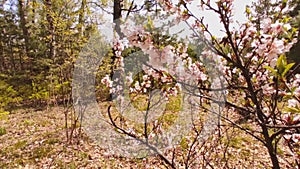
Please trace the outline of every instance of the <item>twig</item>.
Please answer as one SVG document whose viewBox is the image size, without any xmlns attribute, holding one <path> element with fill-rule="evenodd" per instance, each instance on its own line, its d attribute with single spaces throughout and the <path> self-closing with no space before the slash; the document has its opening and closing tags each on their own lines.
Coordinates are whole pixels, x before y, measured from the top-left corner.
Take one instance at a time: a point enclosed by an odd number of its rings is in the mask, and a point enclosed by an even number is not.
<svg viewBox="0 0 300 169">
<path fill-rule="evenodd" d="M 126 134 L 126 135 L 131 137 L 131 138 L 135 139 L 146 146 L 151 150 L 155 152 L 161 159 L 173 169 L 177 169 L 176 168 L 164 155 L 162 155 L 157 148 L 145 141 L 139 138 L 135 135 L 126 131 L 122 128 L 121 128 L 116 124 L 112 118 L 110 110 L 111 106 L 111 104 L 108 108 L 107 113 L 108 111 L 108 115 L 112 125 L 118 130 L 121 131 L 122 134 Z"/>
</svg>

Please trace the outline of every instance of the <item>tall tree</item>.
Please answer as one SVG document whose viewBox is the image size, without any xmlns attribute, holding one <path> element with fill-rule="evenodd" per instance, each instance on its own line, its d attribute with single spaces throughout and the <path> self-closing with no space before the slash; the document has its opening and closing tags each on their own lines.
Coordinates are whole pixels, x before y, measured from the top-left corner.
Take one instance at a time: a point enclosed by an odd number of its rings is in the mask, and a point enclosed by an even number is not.
<svg viewBox="0 0 300 169">
<path fill-rule="evenodd" d="M 24 0 L 18 0 L 18 10 L 20 18 L 20 25 L 22 29 L 23 33 L 23 35 L 25 42 L 25 48 L 26 54 L 29 58 L 30 54 L 30 47 L 29 40 L 30 42 L 29 38 L 30 36 L 27 26 L 27 19 L 26 21 L 27 15 L 27 11 Z"/>
<path fill-rule="evenodd" d="M 54 24 L 54 20 L 52 10 L 52 0 L 46 0 L 44 1 L 46 9 L 46 14 L 47 12 L 46 16 L 48 23 L 49 39 L 49 57 L 52 59 L 54 59 L 56 55 L 55 42 L 55 35 L 54 33 L 55 29 Z"/>
</svg>

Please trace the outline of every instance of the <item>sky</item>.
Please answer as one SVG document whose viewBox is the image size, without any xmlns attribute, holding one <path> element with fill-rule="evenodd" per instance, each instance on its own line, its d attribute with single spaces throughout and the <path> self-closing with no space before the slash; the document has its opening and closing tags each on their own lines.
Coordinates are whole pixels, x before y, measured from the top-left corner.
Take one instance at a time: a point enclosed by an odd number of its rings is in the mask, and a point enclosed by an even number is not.
<svg viewBox="0 0 300 169">
<path fill-rule="evenodd" d="M 208 24 L 209 30 L 211 30 L 212 34 L 216 36 L 217 37 L 222 37 L 224 34 L 225 33 L 221 31 L 223 27 L 222 26 L 218 17 L 214 12 L 209 11 L 199 12 L 199 11 L 196 7 L 197 4 L 193 4 L 192 6 L 191 4 L 191 11 L 199 17 L 203 16 L 204 18 L 204 22 Z M 233 19 L 234 21 L 238 21 L 240 23 L 245 23 L 246 21 L 246 17 L 245 13 L 246 5 L 252 6 L 251 5 L 253 1 L 254 3 L 254 0 L 234 0 L 233 7 Z M 234 23 L 233 26 L 238 27 L 239 27 L 237 23 Z M 196 0 L 195 3 L 200 3 L 198 2 L 200 1 Z M 213 1 L 214 0 L 210 1 L 213 2 Z"/>
<path fill-rule="evenodd" d="M 190 10 L 199 18 L 203 16 L 204 18 L 204 22 L 208 24 L 209 28 L 209 29 L 212 33 L 214 35 L 217 37 L 221 37 L 225 34 L 222 31 L 222 26 L 217 15 L 213 12 L 207 11 L 208 10 L 203 11 L 199 11 L 199 8 L 196 7 L 199 5 L 199 0 L 194 0 L 194 1 L 189 7 Z M 233 9 L 234 13 L 233 20 L 243 23 L 246 22 L 246 18 L 244 13 L 246 5 L 252 5 L 250 4 L 256 0 L 234 0 L 234 5 Z M 106 18 L 108 22 L 111 22 L 113 16 L 104 12 L 103 13 L 105 15 L 104 18 Z M 180 28 L 185 27 L 187 26 L 183 24 L 179 24 L 178 27 L 172 29 L 177 30 Z M 144 0 L 137 0 L 134 2 L 138 3 L 142 4 Z M 112 35 L 113 33 L 108 31 L 102 30 L 106 33 L 108 33 Z M 232 24 L 236 27 L 238 27 L 237 23 Z M 212 3 L 217 0 L 211 0 L 211 4 Z M 110 30 L 111 26 L 108 26 L 109 30 Z M 13 1 L 9 1 L 7 2 L 11 2 Z M 6 7 L 8 6 L 3 6 Z"/>
<path fill-rule="evenodd" d="M 222 24 L 220 22 L 219 16 L 214 12 L 206 10 L 200 11 L 199 8 L 200 0 L 194 0 L 188 7 L 194 15 L 195 15 L 199 18 L 205 17 L 204 18 L 204 23 L 208 24 L 208 27 L 212 34 L 217 37 L 223 37 L 225 34 L 223 30 Z M 247 20 L 245 13 L 246 5 L 251 6 L 252 3 L 256 1 L 257 0 L 234 0 L 233 5 L 233 20 L 235 21 L 232 25 L 232 27 L 240 28 L 239 24 L 245 23 Z M 189 28 L 187 24 L 183 22 L 181 22 L 181 23 L 174 27 L 170 29 L 172 34 L 177 32 L 180 30 L 184 29 L 183 35 L 181 36 L 185 36 L 191 34 L 191 30 L 188 30 Z M 211 0 L 211 4 L 215 4 L 213 2 L 218 0 Z"/>
<path fill-rule="evenodd" d="M 219 16 L 214 12 L 206 10 L 200 11 L 199 8 L 200 0 L 194 0 L 188 7 L 191 12 L 199 18 L 200 18 L 204 17 L 204 23 L 208 24 L 208 27 L 212 34 L 217 37 L 223 37 L 225 34 L 223 30 L 222 24 L 220 22 Z M 237 22 L 232 24 L 233 27 L 240 28 L 239 24 L 245 23 L 247 20 L 245 13 L 246 5 L 251 6 L 252 3 L 256 1 L 257 0 L 234 0 L 233 5 L 233 20 Z M 185 23 L 181 23 L 173 30 L 178 30 L 178 29 L 186 27 L 187 29 L 187 25 Z M 218 1 L 216 0 L 211 0 L 211 4 L 216 6 L 216 4 L 212 2 Z"/>
<path fill-rule="evenodd" d="M 199 7 L 197 7 L 199 4 L 199 0 L 195 0 L 192 4 L 187 7 L 192 11 L 193 15 L 194 14 L 199 18 L 204 17 L 204 22 L 208 25 L 209 29 L 213 35 L 220 38 L 224 36 L 225 34 L 223 30 L 222 24 L 221 24 L 218 16 L 213 12 L 205 10 L 203 11 L 199 11 Z M 247 5 L 251 6 L 252 2 L 256 1 L 254 0 L 234 0 L 233 7 L 233 20 L 238 22 L 234 22 L 232 25 L 237 28 L 239 27 L 239 24 L 247 22 L 245 14 L 246 5 Z M 113 38 L 112 23 L 111 24 L 112 19 L 112 15 L 107 13 L 103 12 L 104 16 L 104 18 L 107 22 L 103 23 L 105 24 L 99 27 L 103 35 L 107 37 L 107 40 L 111 41 Z M 176 34 L 180 37 L 182 37 L 185 39 L 186 35 L 191 35 L 192 31 L 191 31 L 186 23 L 182 22 L 169 29 L 169 30 L 171 34 Z M 162 20 L 158 20 L 155 25 L 157 25 L 161 24 Z M 134 2 L 139 3 L 137 2 L 143 3 L 144 0 L 137 0 Z M 217 0 L 211 0 L 211 5 L 215 1 Z M 181 30 L 185 30 L 181 33 L 177 33 Z M 166 30 L 161 30 L 164 31 Z"/>
</svg>

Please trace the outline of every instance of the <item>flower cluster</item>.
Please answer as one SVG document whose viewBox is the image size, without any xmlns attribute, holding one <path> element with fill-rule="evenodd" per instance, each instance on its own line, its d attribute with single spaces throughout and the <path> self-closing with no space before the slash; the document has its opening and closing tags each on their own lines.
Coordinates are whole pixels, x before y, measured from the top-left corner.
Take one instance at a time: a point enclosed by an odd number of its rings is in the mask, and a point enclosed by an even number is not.
<svg viewBox="0 0 300 169">
<path fill-rule="evenodd" d="M 283 114 L 283 118 L 286 125 L 291 125 L 300 124 L 300 84 L 300 74 L 296 74 L 291 83 L 287 83 L 287 86 L 289 91 L 285 93 L 285 96 L 289 98 L 287 101 L 287 106 L 285 110 L 285 112 L 287 113 Z"/>
<path fill-rule="evenodd" d="M 288 79 L 286 75 L 293 66 L 286 61 L 285 53 L 287 53 L 296 42 L 297 31 L 288 23 L 288 19 L 284 18 L 279 14 L 277 18 L 267 17 L 261 21 L 254 16 L 249 18 L 249 22 L 241 25 L 240 29 L 232 28 L 231 24 L 232 14 L 233 0 L 218 0 L 213 7 L 210 1 L 201 0 L 200 7 L 208 9 L 219 14 L 220 22 L 223 23 L 226 36 L 221 39 L 214 37 L 201 19 L 197 19 L 188 9 L 188 4 L 192 0 L 181 0 L 176 4 L 169 0 L 158 0 L 164 11 L 177 17 L 175 20 L 180 21 L 186 21 L 190 18 L 195 19 L 195 24 L 191 25 L 195 32 L 203 32 L 205 37 L 209 37 L 210 46 L 205 48 L 198 60 L 193 58 L 189 54 L 188 44 L 176 42 L 176 44 L 170 43 L 159 43 L 160 39 L 155 37 L 153 32 L 147 28 L 140 26 L 134 27 L 126 26 L 124 32 L 126 40 L 116 41 L 114 48 L 118 61 L 118 66 L 124 67 L 122 52 L 127 46 L 130 47 L 138 48 L 148 59 L 142 68 L 142 74 L 135 75 L 129 72 L 124 76 L 130 93 L 139 94 L 144 94 L 156 89 L 160 89 L 162 94 L 167 98 L 178 95 L 182 90 L 192 86 L 193 90 L 197 92 L 197 96 L 201 96 L 201 100 L 218 102 L 209 91 L 221 91 L 227 94 L 228 92 L 230 98 L 224 100 L 230 113 L 237 113 L 239 111 L 245 111 L 248 116 L 253 119 L 252 124 L 261 129 L 261 137 L 254 134 L 255 138 L 259 137 L 259 140 L 264 142 L 266 146 L 274 146 L 272 145 L 267 145 L 272 138 L 271 143 L 280 136 L 284 136 L 288 141 L 298 144 L 300 139 L 300 134 L 292 127 L 300 124 L 300 74 L 294 75 L 292 79 Z M 113 92 L 122 88 L 113 89 L 113 84 L 108 75 L 101 80 L 109 88 Z M 218 85 L 224 80 L 227 84 Z M 282 11 L 284 7 L 280 6 L 278 10 Z M 211 82 L 215 78 L 220 80 Z M 250 17 L 251 12 L 246 12 Z M 159 36 L 163 35 L 160 31 Z M 254 133 L 258 132 L 253 130 Z"/>
<path fill-rule="evenodd" d="M 107 75 L 101 80 L 101 84 L 102 82 L 106 87 L 111 88 L 112 88 L 113 82 L 110 78 L 109 75 Z"/>
<path fill-rule="evenodd" d="M 271 19 L 269 18 L 262 21 L 262 28 L 258 32 L 254 32 L 254 29 L 252 24 L 252 28 L 248 28 L 248 32 L 245 34 L 249 36 L 243 39 L 246 41 L 251 41 L 251 39 L 254 39 L 251 44 L 251 46 L 256 54 L 253 56 L 252 60 L 259 61 L 260 58 L 264 58 L 267 64 L 268 63 L 270 67 L 275 67 L 278 56 L 284 53 L 289 51 L 292 46 L 295 42 L 296 39 L 293 39 L 292 42 L 288 42 L 288 39 L 283 38 L 288 32 L 291 28 L 291 27 L 288 23 L 284 24 L 277 21 L 275 22 L 277 23 L 272 23 Z"/>
<path fill-rule="evenodd" d="M 148 66 L 144 65 L 142 70 L 146 73 L 143 77 L 143 81 L 133 81 L 134 78 L 132 74 L 126 76 L 127 81 L 135 84 L 130 86 L 130 92 L 148 92 L 152 88 L 155 83 L 159 83 L 159 86 L 170 86 L 161 91 L 166 94 L 163 95 L 167 96 L 176 95 L 179 91 L 181 86 L 177 83 L 188 81 L 204 81 L 208 80 L 208 78 L 204 70 L 205 70 L 202 63 L 198 61 L 194 61 L 188 56 L 187 51 L 187 46 L 182 43 L 178 43 L 176 47 L 171 45 L 159 46 L 155 43 L 151 33 L 144 30 L 140 27 L 136 28 L 132 28 L 128 26 L 125 29 L 125 34 L 128 38 L 128 46 L 132 47 L 136 47 L 140 48 L 142 52 L 148 56 L 149 60 L 147 63 Z"/>
</svg>

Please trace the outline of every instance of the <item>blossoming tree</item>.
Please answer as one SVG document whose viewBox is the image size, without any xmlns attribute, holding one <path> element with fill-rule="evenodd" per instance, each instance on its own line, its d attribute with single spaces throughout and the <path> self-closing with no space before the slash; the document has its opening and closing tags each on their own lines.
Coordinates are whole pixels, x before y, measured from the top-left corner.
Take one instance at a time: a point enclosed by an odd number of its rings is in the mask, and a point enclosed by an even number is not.
<svg viewBox="0 0 300 169">
<path fill-rule="evenodd" d="M 161 132 L 165 132 L 162 128 L 165 119 L 156 120 L 153 124 L 147 123 L 148 110 L 151 105 L 151 90 L 158 89 L 167 100 L 167 104 L 171 105 L 180 102 L 177 96 L 187 92 L 195 99 L 190 103 L 199 107 L 198 111 L 213 111 L 207 108 L 208 102 L 226 106 L 223 110 L 232 113 L 240 113 L 252 127 L 250 128 L 243 127 L 229 117 L 225 117 L 222 113 L 213 118 L 219 118 L 235 126 L 254 138 L 265 146 L 268 152 L 274 168 L 280 168 L 280 162 L 278 155 L 278 144 L 283 141 L 288 145 L 295 160 L 290 166 L 299 166 L 300 114 L 300 74 L 290 74 L 294 63 L 288 63 L 285 55 L 296 41 L 297 30 L 289 24 L 291 19 L 287 14 L 289 9 L 287 1 L 277 2 L 279 4 L 276 8 L 272 9 L 275 14 L 261 19 L 259 25 L 255 13 L 248 6 L 245 13 L 248 19 L 248 23 L 240 24 L 238 29 L 232 27 L 233 22 L 233 0 L 218 0 L 214 2 L 203 0 L 197 3 L 199 10 L 206 10 L 214 12 L 218 15 L 226 35 L 222 38 L 217 38 L 211 33 L 210 28 L 205 22 L 203 18 L 199 18 L 191 11 L 191 5 L 196 3 L 190 0 L 173 1 L 169 0 L 157 0 L 157 4 L 164 15 L 174 16 L 177 22 L 184 21 L 193 29 L 193 38 L 197 38 L 205 42 L 206 46 L 197 59 L 191 57 L 193 50 L 190 45 L 179 41 L 175 43 L 170 42 L 166 43 L 158 37 L 158 33 L 154 31 L 155 25 L 150 21 L 143 27 L 125 28 L 123 32 L 126 38 L 115 42 L 115 54 L 118 59 L 116 63 L 124 73 L 125 83 L 115 85 L 116 79 L 111 79 L 108 75 L 101 81 L 109 88 L 111 93 L 118 93 L 126 88 L 133 102 L 144 105 L 137 109 L 147 112 L 144 115 L 145 124 L 143 131 L 133 127 L 129 129 L 121 126 L 114 122 L 111 111 L 109 106 L 108 113 L 111 124 L 120 132 L 136 139 L 146 145 L 153 151 L 159 154 L 160 158 L 174 169 L 181 164 L 174 163 L 174 157 L 170 157 L 167 152 L 161 152 L 154 146 L 150 140 L 156 137 Z M 125 51 L 130 48 L 140 51 L 147 57 L 142 68 L 142 73 L 136 75 L 124 70 Z M 186 137 L 188 142 L 187 146 L 179 150 L 175 148 L 172 154 L 186 153 L 186 158 L 183 160 L 186 168 L 190 167 L 191 157 L 195 158 L 197 150 L 194 148 L 200 136 L 200 129 L 196 127 L 195 123 L 192 123 L 195 134 Z M 214 63 L 214 71 L 218 73 L 218 78 L 223 82 L 216 86 L 211 80 L 212 75 L 211 71 L 212 67 L 207 65 Z M 218 99 L 209 92 L 218 91 L 222 99 Z M 193 86 L 188 82 L 193 81 Z M 138 98 L 145 99 L 141 102 Z M 175 111 L 177 109 L 169 109 Z"/>
</svg>

